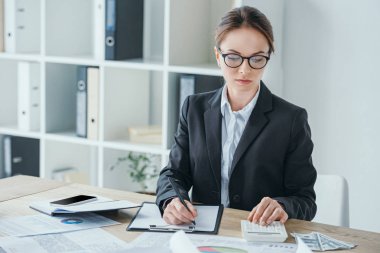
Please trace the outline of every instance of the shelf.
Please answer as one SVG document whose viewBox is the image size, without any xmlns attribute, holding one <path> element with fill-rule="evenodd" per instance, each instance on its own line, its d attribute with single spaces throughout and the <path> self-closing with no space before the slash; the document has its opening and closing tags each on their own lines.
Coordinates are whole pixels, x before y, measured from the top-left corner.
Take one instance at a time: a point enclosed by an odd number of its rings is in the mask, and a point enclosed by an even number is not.
<svg viewBox="0 0 380 253">
<path fill-rule="evenodd" d="M 170 1 L 170 18 L 169 41 L 169 65 L 177 65 L 202 64 L 215 63 L 214 51 L 213 49 L 215 44 L 214 39 L 214 30 L 220 19 L 224 14 L 235 6 L 235 1 L 231 0 L 211 0 L 207 1 L 201 0 L 195 0 L 191 1 L 185 0 L 178 0 L 174 1 Z"/>
<path fill-rule="evenodd" d="M 98 141 L 90 140 L 86 138 L 78 137 L 75 132 L 61 132 L 57 133 L 49 133 L 45 135 L 45 139 L 50 141 L 54 141 L 68 143 L 79 144 L 91 146 L 96 146 L 100 143 Z"/>
<path fill-rule="evenodd" d="M 0 137 L 7 135 L 38 139 L 40 143 L 40 173 L 42 177 L 64 180 L 65 171 L 72 176 L 71 180 L 87 178 L 87 183 L 119 189 L 140 190 L 139 185 L 131 181 L 128 173 L 122 170 L 110 173 L 107 169 L 117 158 L 130 152 L 134 152 L 157 156 L 158 167 L 162 168 L 167 165 L 171 146 L 177 129 L 180 106 L 180 80 L 182 75 L 194 75 L 197 79 L 207 78 L 206 83 L 221 79 L 222 74 L 216 63 L 213 50 L 214 44 L 214 29 L 221 16 L 234 5 L 242 5 L 240 0 L 134 0 L 143 2 L 143 27 L 137 25 L 137 19 L 124 25 L 144 33 L 136 48 L 142 48 L 142 53 L 136 59 L 120 60 L 105 60 L 106 18 L 106 8 L 107 0 L 30 0 L 18 2 L 28 4 L 28 26 L 33 33 L 25 33 L 23 37 L 16 42 L 21 46 L 14 51 L 0 52 L 0 99 L 3 108 L 0 112 Z M 93 140 L 76 136 L 78 77 L 77 69 L 81 66 L 99 67 L 99 86 L 97 99 L 91 99 L 91 106 L 97 105 L 98 113 L 98 138 Z M 40 88 L 39 98 L 40 104 L 39 131 L 20 131 L 18 114 L 22 111 L 19 104 L 21 100 L 18 87 L 19 79 L 18 70 L 21 62 L 36 62 L 39 68 Z M 161 143 L 151 137 L 151 142 L 155 141 L 160 144 L 150 144 L 131 142 L 128 129 L 148 126 L 161 126 L 162 132 Z M 155 182 L 148 182 L 150 189 L 154 192 Z M 23 21 L 23 16 L 16 16 L 17 23 Z M 148 141 L 143 138 L 139 141 Z"/>
<path fill-rule="evenodd" d="M 104 140 L 123 139 L 128 139 L 128 127 L 155 125 L 162 125 L 162 96 L 163 92 L 162 85 L 163 81 L 162 72 L 142 70 L 137 70 L 118 68 L 105 68 L 104 77 Z"/>
<path fill-rule="evenodd" d="M 110 140 L 112 141 L 107 141 L 103 142 L 102 146 L 106 148 L 118 149 L 128 151 L 134 151 L 139 152 L 156 154 L 160 155 L 166 153 L 167 150 L 163 149 L 161 145 L 149 144 L 145 144 L 129 142 L 128 140 Z"/>
<path fill-rule="evenodd" d="M 41 62 L 43 58 L 38 54 L 18 54 L 10 53 L 0 52 L 0 60 L 7 60 L 28 61 Z"/>
<path fill-rule="evenodd" d="M 56 171 L 59 170 L 71 168 L 76 173 L 71 177 L 72 182 L 76 182 L 76 180 L 89 184 L 96 185 L 97 180 L 98 160 L 98 148 L 81 144 L 75 143 L 68 143 L 57 141 L 46 140 L 44 150 L 44 156 L 41 156 L 44 158 L 45 170 L 45 177 L 49 178 L 53 178 Z"/>
<path fill-rule="evenodd" d="M 78 55 L 92 55 L 94 58 L 95 52 L 93 41 L 96 27 L 93 27 L 94 21 L 95 2 L 91 0 L 83 0 L 79 1 L 75 0 L 67 0 L 63 1 L 59 0 L 50 0 L 45 1 L 46 5 L 46 55 L 51 56 L 68 56 L 70 57 Z"/>
<path fill-rule="evenodd" d="M 22 131 L 18 130 L 17 126 L 4 126 L 0 127 L 0 133 L 3 135 L 8 135 L 15 136 L 32 138 L 39 139 L 41 138 L 42 134 L 39 132 Z"/>
<path fill-rule="evenodd" d="M 216 61 L 215 63 L 195 64 L 183 66 L 169 66 L 168 70 L 171 72 L 182 73 L 192 74 L 205 75 L 222 76 L 222 72 L 221 71 L 218 67 Z"/>
</svg>

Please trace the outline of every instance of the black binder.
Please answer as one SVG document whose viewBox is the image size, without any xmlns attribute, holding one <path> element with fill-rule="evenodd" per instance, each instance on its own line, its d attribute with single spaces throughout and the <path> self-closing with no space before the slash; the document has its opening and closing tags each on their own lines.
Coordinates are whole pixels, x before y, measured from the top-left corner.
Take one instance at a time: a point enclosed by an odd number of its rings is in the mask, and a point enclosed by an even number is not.
<svg viewBox="0 0 380 253">
<path fill-rule="evenodd" d="M 106 0 L 105 48 L 105 60 L 121 60 L 139 58 L 143 58 L 143 31 L 144 9 L 144 0 Z"/>
<path fill-rule="evenodd" d="M 77 136 L 86 138 L 87 136 L 87 67 L 85 66 L 79 66 L 77 70 L 77 84 L 76 105 L 76 134 Z"/>
<path fill-rule="evenodd" d="M 39 177 L 39 164 L 39 140 L 37 139 L 21 137 L 13 136 L 5 136 L 3 139 L 4 164 L 3 164 L 5 177 L 19 175 L 27 175 Z"/>
</svg>

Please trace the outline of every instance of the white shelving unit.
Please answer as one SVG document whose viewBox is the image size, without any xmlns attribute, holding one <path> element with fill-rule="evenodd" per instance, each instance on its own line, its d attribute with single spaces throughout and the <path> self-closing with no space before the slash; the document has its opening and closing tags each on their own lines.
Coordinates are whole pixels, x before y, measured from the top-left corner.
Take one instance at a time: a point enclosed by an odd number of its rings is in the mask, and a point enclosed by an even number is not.
<svg viewBox="0 0 380 253">
<path fill-rule="evenodd" d="M 39 51 L 28 53 L 0 53 L 0 100 L 2 104 L 0 111 L 0 135 L 10 135 L 40 139 L 40 173 L 42 177 L 51 178 L 53 170 L 58 168 L 73 167 L 88 175 L 91 184 L 95 185 L 128 190 L 136 190 L 136 185 L 131 182 L 126 171 L 120 170 L 109 171 L 110 166 L 115 163 L 116 159 L 130 151 L 157 155 L 157 160 L 161 168 L 166 165 L 178 120 L 178 106 L 179 78 L 181 74 L 209 75 L 220 79 L 221 74 L 215 62 L 213 54 L 214 38 L 214 29 L 221 16 L 233 7 L 242 4 L 241 1 L 227 0 L 144 0 L 144 32 L 143 59 L 120 61 L 104 61 L 105 0 L 33 0 L 40 8 L 39 16 L 33 18 L 40 26 L 37 32 L 31 40 L 40 42 Z M 76 70 L 79 65 L 98 66 L 100 71 L 99 130 L 99 140 L 93 140 L 77 137 L 75 133 L 76 108 Z M 17 65 L 19 61 L 39 62 L 41 78 L 41 122 L 39 131 L 28 132 L 17 130 Z M 127 127 L 140 125 L 162 125 L 163 132 L 161 145 L 150 145 L 132 143 L 128 140 Z"/>
</svg>

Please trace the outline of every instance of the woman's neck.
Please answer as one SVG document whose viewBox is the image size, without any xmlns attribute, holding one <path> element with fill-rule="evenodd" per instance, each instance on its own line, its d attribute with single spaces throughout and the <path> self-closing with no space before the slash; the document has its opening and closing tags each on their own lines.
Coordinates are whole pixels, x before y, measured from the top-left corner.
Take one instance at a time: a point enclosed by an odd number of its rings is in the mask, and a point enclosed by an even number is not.
<svg viewBox="0 0 380 253">
<path fill-rule="evenodd" d="M 259 88 L 259 85 L 255 85 L 248 89 L 249 90 L 245 89 L 244 90 L 231 88 L 227 85 L 227 95 L 232 111 L 238 111 L 244 108 L 255 96 Z"/>
</svg>

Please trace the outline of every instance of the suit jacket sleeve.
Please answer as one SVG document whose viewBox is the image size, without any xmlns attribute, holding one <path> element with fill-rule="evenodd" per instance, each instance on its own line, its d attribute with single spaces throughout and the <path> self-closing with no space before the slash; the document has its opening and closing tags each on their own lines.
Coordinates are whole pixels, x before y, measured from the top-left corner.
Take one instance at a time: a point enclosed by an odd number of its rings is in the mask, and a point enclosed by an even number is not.
<svg viewBox="0 0 380 253">
<path fill-rule="evenodd" d="M 190 171 L 189 144 L 188 131 L 187 116 L 189 105 L 189 101 L 190 97 L 187 97 L 182 107 L 177 132 L 174 138 L 174 143 L 171 149 L 169 157 L 169 163 L 161 172 L 158 180 L 156 194 L 157 194 L 156 203 L 160 209 L 161 213 L 163 212 L 162 208 L 164 203 L 167 199 L 175 197 L 176 195 L 175 191 L 172 188 L 168 179 L 168 176 L 177 179 L 178 185 L 180 186 L 179 190 L 181 194 L 184 199 L 188 200 L 190 199 L 188 193 L 192 185 L 193 180 Z"/>
<path fill-rule="evenodd" d="M 314 184 L 317 176 L 316 171 L 313 165 L 311 156 L 313 148 L 313 144 L 311 140 L 311 135 L 310 128 L 307 121 L 307 113 L 303 108 L 296 116 L 293 122 L 291 134 L 291 139 L 284 164 L 284 179 L 285 197 L 278 197 L 274 198 L 284 206 L 289 218 L 294 218 L 306 220 L 311 220 L 315 215 L 317 208 L 315 202 Z"/>
</svg>

